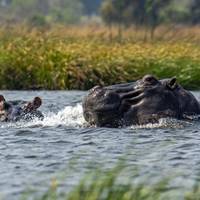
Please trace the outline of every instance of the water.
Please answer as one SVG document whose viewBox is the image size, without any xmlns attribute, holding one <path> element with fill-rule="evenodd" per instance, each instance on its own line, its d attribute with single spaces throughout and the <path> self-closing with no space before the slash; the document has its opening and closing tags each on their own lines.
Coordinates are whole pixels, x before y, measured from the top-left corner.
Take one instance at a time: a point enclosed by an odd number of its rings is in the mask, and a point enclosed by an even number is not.
<svg viewBox="0 0 200 200">
<path fill-rule="evenodd" d="M 85 172 L 89 171 L 97 166 L 102 166 L 106 168 L 112 168 L 122 156 L 126 161 L 126 165 L 132 169 L 137 169 L 138 176 L 136 181 L 155 181 L 169 176 L 173 177 L 171 184 L 177 191 L 181 200 L 181 191 L 191 188 L 194 183 L 200 180 L 200 122 L 185 122 L 169 119 L 162 119 L 159 123 L 154 125 L 150 124 L 143 126 L 135 126 L 118 129 L 88 127 L 82 116 L 81 99 L 87 92 L 73 91 L 36 91 L 32 92 L 28 91 L 0 91 L 9 100 L 19 99 L 30 100 L 35 96 L 40 96 L 44 100 L 41 109 L 45 115 L 45 119 L 41 121 L 36 120 L 28 123 L 0 123 L 0 194 L 3 199 L 19 199 L 22 193 L 30 189 L 34 189 L 39 192 L 45 191 L 48 187 L 52 179 L 63 177 L 62 171 L 66 171 L 65 175 L 69 181 L 64 181 L 63 184 L 65 191 L 70 190 L 78 182 Z M 196 91 L 195 95 L 200 99 L 200 93 Z M 68 172 L 71 165 L 72 171 Z"/>
</svg>

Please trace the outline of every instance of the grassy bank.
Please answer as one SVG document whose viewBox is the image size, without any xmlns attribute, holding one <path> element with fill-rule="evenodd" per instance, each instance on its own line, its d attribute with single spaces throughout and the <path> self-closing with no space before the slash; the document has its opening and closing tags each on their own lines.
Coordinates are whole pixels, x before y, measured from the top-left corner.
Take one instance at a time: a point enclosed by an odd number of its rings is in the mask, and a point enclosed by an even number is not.
<svg viewBox="0 0 200 200">
<path fill-rule="evenodd" d="M 153 40 L 148 40 L 143 29 L 138 32 L 129 30 L 123 33 L 123 38 L 118 38 L 116 29 L 111 32 L 103 28 L 97 28 L 57 27 L 49 30 L 33 29 L 22 26 L 11 27 L 1 28 L 0 33 L 0 89 L 30 89 L 34 88 L 49 89 L 88 89 L 97 84 L 106 85 L 122 82 L 131 81 L 141 78 L 145 74 L 154 74 L 160 78 L 176 76 L 181 84 L 190 89 L 200 89 L 200 45 L 199 28 L 192 28 L 184 29 L 177 36 L 176 32 L 163 36 L 163 30 L 161 29 Z"/>
<path fill-rule="evenodd" d="M 63 192 L 63 188 L 61 191 L 59 186 L 59 182 L 55 180 L 51 183 L 49 190 L 36 198 L 35 199 L 34 194 L 29 193 L 23 196 L 23 200 L 29 199 L 46 200 L 109 200 L 170 200 L 175 200 L 179 199 L 188 200 L 200 200 L 200 187 L 197 185 L 190 189 L 190 191 L 184 191 L 186 192 L 180 190 L 177 192 L 178 187 L 174 187 L 170 186 L 170 178 L 161 180 L 156 183 L 150 184 L 147 180 L 147 183 L 134 183 L 134 177 L 131 173 L 124 178 L 123 173 L 124 167 L 119 165 L 107 171 L 101 170 L 95 170 L 88 174 L 80 181 L 78 185 L 74 187 L 71 192 L 67 193 Z"/>
</svg>

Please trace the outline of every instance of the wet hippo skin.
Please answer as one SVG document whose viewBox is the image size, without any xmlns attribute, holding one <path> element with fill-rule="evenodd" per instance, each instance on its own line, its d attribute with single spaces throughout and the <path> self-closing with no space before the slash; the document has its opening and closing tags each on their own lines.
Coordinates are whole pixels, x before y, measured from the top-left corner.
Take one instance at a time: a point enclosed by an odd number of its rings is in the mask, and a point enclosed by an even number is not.
<svg viewBox="0 0 200 200">
<path fill-rule="evenodd" d="M 178 119 L 189 119 L 189 116 L 200 115 L 200 105 L 192 93 L 186 90 L 179 84 L 177 82 L 176 78 L 171 78 L 158 80 L 157 78 L 152 75 L 145 75 L 143 78 L 135 82 L 115 85 L 105 87 L 97 86 L 91 89 L 87 95 L 84 99 L 82 104 L 83 108 L 83 112 L 85 120 L 91 125 L 102 127 L 114 127 L 136 125 L 140 125 L 150 123 L 157 123 L 160 118 L 170 117 Z"/>
</svg>

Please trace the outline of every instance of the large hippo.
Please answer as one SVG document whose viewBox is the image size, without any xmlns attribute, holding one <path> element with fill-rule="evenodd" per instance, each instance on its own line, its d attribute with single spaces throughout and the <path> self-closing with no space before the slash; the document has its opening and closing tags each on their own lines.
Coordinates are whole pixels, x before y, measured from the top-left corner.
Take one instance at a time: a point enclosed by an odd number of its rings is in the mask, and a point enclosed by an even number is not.
<svg viewBox="0 0 200 200">
<path fill-rule="evenodd" d="M 159 80 L 155 77 L 151 75 L 145 75 L 142 79 L 131 83 L 114 85 L 106 87 L 96 86 L 90 90 L 88 95 L 84 98 L 83 103 L 83 111 L 85 120 L 91 125 L 102 127 L 114 127 L 134 125 L 140 125 L 150 123 L 156 123 L 161 118 L 170 117 L 178 119 L 188 119 L 192 116 L 196 116 L 200 114 L 200 105 L 192 93 L 186 90 L 177 83 L 176 78 L 172 78 Z"/>
<path fill-rule="evenodd" d="M 23 101 L 19 100 L 13 101 L 6 101 L 3 95 L 0 95 L 0 121 L 2 122 L 7 121 L 5 122 L 12 121 L 26 120 L 31 120 L 34 118 L 44 119 L 43 118 L 43 114 L 38 110 L 37 109 L 41 106 L 42 102 L 41 98 L 40 97 L 36 97 L 31 101 Z"/>
</svg>

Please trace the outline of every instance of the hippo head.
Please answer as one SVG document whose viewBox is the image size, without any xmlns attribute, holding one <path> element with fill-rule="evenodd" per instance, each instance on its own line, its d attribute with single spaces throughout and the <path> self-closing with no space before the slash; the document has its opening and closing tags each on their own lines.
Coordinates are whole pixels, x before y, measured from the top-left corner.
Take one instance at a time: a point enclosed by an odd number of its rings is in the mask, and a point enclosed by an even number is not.
<svg viewBox="0 0 200 200">
<path fill-rule="evenodd" d="M 97 87 L 92 88 L 89 93 L 87 97 L 85 98 L 83 103 L 84 117 L 91 125 L 104 126 L 114 126 L 118 124 L 121 117 L 120 112 L 119 114 L 119 109 L 121 105 L 121 100 L 120 95 L 116 92 L 99 86 L 95 86 Z"/>
<path fill-rule="evenodd" d="M 195 98 L 190 92 L 185 90 L 177 83 L 176 78 L 165 79 L 159 80 L 151 75 L 145 75 L 142 79 L 137 81 L 133 83 L 125 84 L 120 84 L 107 87 L 103 87 L 97 86 L 91 89 L 88 94 L 85 98 L 83 102 L 83 109 L 85 118 L 91 125 L 111 127 L 116 127 L 126 125 L 151 123 L 158 122 L 159 119 L 165 117 L 172 117 L 180 119 L 185 115 L 191 115 L 200 113 L 200 109 L 199 104 Z"/>
<path fill-rule="evenodd" d="M 40 106 L 41 106 L 42 102 L 41 98 L 37 97 L 34 98 L 33 101 L 11 101 L 6 101 L 2 94 L 1 96 L 0 94 L 0 121 L 15 121 L 32 119 L 35 117 L 42 118 L 43 116 L 41 112 L 37 110 Z"/>
</svg>

